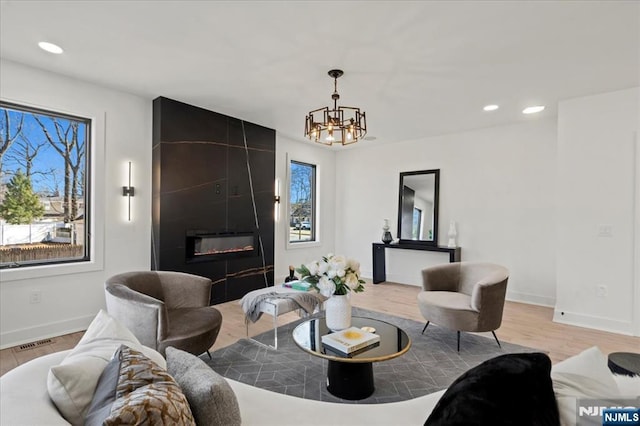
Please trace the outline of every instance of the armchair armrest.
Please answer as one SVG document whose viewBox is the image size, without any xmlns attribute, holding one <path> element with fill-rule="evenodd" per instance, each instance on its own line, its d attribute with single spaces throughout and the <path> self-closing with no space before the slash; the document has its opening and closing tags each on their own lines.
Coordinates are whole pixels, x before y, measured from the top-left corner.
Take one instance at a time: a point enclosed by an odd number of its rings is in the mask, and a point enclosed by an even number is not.
<svg viewBox="0 0 640 426">
<path fill-rule="evenodd" d="M 192 308 L 210 306 L 210 300 L 212 281 L 208 278 L 196 275 L 186 273 L 165 271 L 157 271 L 162 288 L 167 309 Z"/>
<path fill-rule="evenodd" d="M 423 279 L 422 286 L 424 291 L 458 291 L 460 275 L 460 266 L 457 262 L 453 264 L 447 264 L 430 267 L 422 270 L 422 275 Z"/>
<path fill-rule="evenodd" d="M 474 285 L 471 296 L 471 307 L 479 312 L 487 309 L 492 310 L 499 308 L 500 310 L 504 306 L 508 276 L 505 274 L 493 274 L 479 281 Z"/>
<path fill-rule="evenodd" d="M 165 304 L 161 301 L 152 297 L 133 290 L 122 284 L 106 284 L 105 289 L 106 304 L 108 313 L 115 317 L 133 333 L 143 345 L 156 349 L 158 348 L 158 342 L 164 340 L 168 331 L 168 319 Z"/>
<path fill-rule="evenodd" d="M 471 298 L 471 307 L 479 313 L 478 326 L 478 331 L 490 331 L 499 328 L 503 315 L 508 277 L 498 281 L 491 279 L 486 279 L 479 282 L 474 286 Z"/>
</svg>

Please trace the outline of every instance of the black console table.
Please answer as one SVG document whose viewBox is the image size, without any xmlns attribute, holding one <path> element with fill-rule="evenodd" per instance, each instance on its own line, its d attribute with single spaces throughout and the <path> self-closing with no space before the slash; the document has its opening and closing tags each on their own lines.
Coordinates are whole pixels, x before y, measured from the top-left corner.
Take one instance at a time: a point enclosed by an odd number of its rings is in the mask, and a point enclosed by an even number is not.
<svg viewBox="0 0 640 426">
<path fill-rule="evenodd" d="M 461 262 L 461 248 L 459 247 L 452 248 L 444 246 L 435 246 L 418 244 L 404 243 L 389 244 L 377 243 L 373 243 L 373 283 L 376 284 L 386 280 L 386 267 L 385 248 L 394 249 L 404 249 L 428 251 L 449 253 L 449 262 Z"/>
</svg>

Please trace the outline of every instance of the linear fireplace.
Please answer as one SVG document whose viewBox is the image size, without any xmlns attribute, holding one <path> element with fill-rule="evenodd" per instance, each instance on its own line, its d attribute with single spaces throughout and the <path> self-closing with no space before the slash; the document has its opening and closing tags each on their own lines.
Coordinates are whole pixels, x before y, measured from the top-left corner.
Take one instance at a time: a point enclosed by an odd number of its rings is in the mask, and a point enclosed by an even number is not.
<svg viewBox="0 0 640 426">
<path fill-rule="evenodd" d="M 219 232 L 221 233 L 192 231 L 187 233 L 186 240 L 186 259 L 187 263 L 205 262 L 240 257 L 252 257 L 259 255 L 258 242 L 258 233 L 253 231 L 243 232 Z"/>
</svg>

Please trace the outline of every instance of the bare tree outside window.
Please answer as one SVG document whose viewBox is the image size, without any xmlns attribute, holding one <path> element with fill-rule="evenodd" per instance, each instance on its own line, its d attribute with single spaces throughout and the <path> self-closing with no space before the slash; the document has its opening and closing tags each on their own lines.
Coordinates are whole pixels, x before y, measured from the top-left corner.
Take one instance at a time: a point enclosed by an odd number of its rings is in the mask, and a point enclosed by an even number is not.
<svg viewBox="0 0 640 426">
<path fill-rule="evenodd" d="M 290 167 L 289 210 L 289 242 L 293 243 L 298 242 L 316 241 L 315 199 L 316 185 L 316 166 L 300 162 L 290 161 Z"/>
<path fill-rule="evenodd" d="M 0 268 L 81 261 L 90 259 L 88 247 L 88 177 L 90 134 L 90 119 L 0 102 Z"/>
</svg>

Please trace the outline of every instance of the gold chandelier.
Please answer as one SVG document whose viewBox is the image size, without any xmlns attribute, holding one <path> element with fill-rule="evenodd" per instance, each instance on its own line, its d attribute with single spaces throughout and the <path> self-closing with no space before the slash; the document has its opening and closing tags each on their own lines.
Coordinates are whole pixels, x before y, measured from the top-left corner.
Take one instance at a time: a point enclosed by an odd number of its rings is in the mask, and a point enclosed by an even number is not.
<svg viewBox="0 0 640 426">
<path fill-rule="evenodd" d="M 328 75 L 334 79 L 334 92 L 332 96 L 334 103 L 333 109 L 326 107 L 311 111 L 306 117 L 305 122 L 305 136 L 314 141 L 323 144 L 331 146 L 335 142 L 344 145 L 348 145 L 354 143 L 363 138 L 366 134 L 366 121 L 365 112 L 360 112 L 360 108 L 340 106 L 337 106 L 337 102 L 340 97 L 337 90 L 337 79 L 344 74 L 342 70 L 335 69 L 329 71 Z"/>
</svg>

